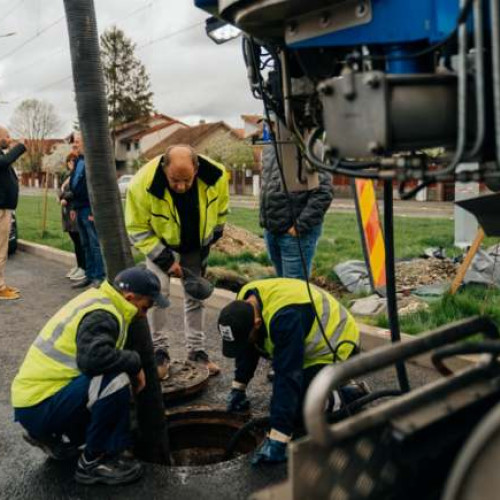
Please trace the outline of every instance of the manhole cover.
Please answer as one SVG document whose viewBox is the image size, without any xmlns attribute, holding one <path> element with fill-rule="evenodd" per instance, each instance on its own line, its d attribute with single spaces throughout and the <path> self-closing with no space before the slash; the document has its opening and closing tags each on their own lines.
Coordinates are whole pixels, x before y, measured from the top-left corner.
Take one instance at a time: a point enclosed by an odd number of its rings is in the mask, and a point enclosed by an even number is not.
<svg viewBox="0 0 500 500">
<path fill-rule="evenodd" d="M 184 361 L 172 360 L 170 368 L 170 374 L 168 378 L 161 382 L 162 391 L 165 403 L 170 403 L 175 400 L 194 395 L 200 392 L 208 385 L 209 377 L 209 371 L 204 365 L 188 361 Z"/>
</svg>

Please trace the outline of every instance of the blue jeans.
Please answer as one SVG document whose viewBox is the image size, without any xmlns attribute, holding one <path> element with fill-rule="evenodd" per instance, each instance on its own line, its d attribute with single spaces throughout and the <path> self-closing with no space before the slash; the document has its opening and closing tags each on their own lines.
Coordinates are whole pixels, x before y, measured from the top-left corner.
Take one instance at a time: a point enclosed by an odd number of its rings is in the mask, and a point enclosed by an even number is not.
<svg viewBox="0 0 500 500">
<path fill-rule="evenodd" d="M 130 430 L 130 400 L 131 396 L 128 375 L 114 373 L 91 378 L 81 374 L 58 392 L 35 406 L 24 408 L 15 408 L 15 418 L 34 438 L 43 439 L 65 435 L 73 445 L 79 446 L 85 443 L 88 451 L 95 455 L 103 454 L 116 455 L 133 445 Z"/>
<path fill-rule="evenodd" d="M 304 272 L 299 249 L 298 239 L 286 233 L 282 234 L 273 233 L 266 230 L 264 236 L 269 256 L 279 277 L 305 279 Z M 317 242 L 321 234 L 322 228 L 322 224 L 314 226 L 309 232 L 301 233 L 300 238 L 302 250 L 306 264 L 308 276 L 310 275 L 312 267 L 312 261 L 315 253 Z"/>
<path fill-rule="evenodd" d="M 88 279 L 102 281 L 105 276 L 104 264 L 102 256 L 99 242 L 94 222 L 89 220 L 89 216 L 91 215 L 91 211 L 89 207 L 85 208 L 77 209 L 77 217 L 78 229 L 80 236 L 82 246 L 84 250 L 86 266 L 86 275 Z"/>
</svg>

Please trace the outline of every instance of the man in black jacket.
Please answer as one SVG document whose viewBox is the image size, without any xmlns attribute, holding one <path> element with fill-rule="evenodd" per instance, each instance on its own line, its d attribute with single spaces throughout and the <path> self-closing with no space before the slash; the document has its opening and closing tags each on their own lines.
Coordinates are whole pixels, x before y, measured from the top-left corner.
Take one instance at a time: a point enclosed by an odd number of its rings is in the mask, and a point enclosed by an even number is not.
<svg viewBox="0 0 500 500">
<path fill-rule="evenodd" d="M 262 160 L 262 185 L 260 203 L 260 225 L 265 229 L 264 235 L 268 252 L 279 277 L 306 279 L 304 271 L 298 243 L 299 237 L 303 254 L 306 262 L 307 274 L 310 274 L 317 242 L 321 234 L 323 220 L 333 198 L 333 189 L 331 176 L 326 173 L 319 173 L 319 185 L 316 189 L 289 193 L 289 199 L 282 184 L 278 164 L 273 146 L 269 146 L 264 149 Z M 295 215 L 295 225 L 293 214 Z"/>
<path fill-rule="evenodd" d="M 0 300 L 14 300 L 20 298 L 20 294 L 18 290 L 12 287 L 7 286 L 5 282 L 4 275 L 8 251 L 8 245 L 11 221 L 11 212 L 17 208 L 19 189 L 17 176 L 12 165 L 26 150 L 25 145 L 20 143 L 14 145 L 8 131 L 5 127 L 0 126 Z"/>
</svg>

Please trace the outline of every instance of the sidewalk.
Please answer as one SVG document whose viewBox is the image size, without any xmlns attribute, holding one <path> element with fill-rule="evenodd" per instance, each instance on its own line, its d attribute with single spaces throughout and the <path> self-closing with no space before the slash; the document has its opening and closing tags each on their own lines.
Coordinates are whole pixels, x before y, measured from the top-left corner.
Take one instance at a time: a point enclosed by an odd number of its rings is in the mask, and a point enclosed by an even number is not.
<svg viewBox="0 0 500 500">
<path fill-rule="evenodd" d="M 447 218 L 452 219 L 454 215 L 454 202 L 422 202 L 411 200 L 406 201 L 398 200 L 394 200 L 394 212 L 396 216 L 422 218 Z M 353 199 L 341 198 L 334 198 L 328 212 L 331 213 L 354 213 L 355 209 L 355 204 Z M 230 199 L 230 203 L 232 207 L 255 209 L 259 207 L 259 202 L 257 198 L 251 196 L 231 195 Z M 383 203 L 379 199 L 379 209 L 383 214 Z"/>
<path fill-rule="evenodd" d="M 448 218 L 452 219 L 454 214 L 454 202 L 420 202 L 412 200 L 405 201 L 399 200 L 394 200 L 394 211 L 396 216 L 426 218 Z M 346 198 L 334 198 L 330 207 L 329 213 L 354 213 L 355 209 L 354 200 Z M 230 202 L 232 207 L 257 209 L 259 205 L 258 198 L 251 196 L 231 195 Z M 41 196 L 45 190 L 38 188 L 31 188 L 21 186 L 20 194 L 26 196 Z M 56 191 L 52 189 L 48 189 L 49 195 L 56 195 Z M 383 214 L 383 204 L 379 199 L 379 209 Z"/>
</svg>

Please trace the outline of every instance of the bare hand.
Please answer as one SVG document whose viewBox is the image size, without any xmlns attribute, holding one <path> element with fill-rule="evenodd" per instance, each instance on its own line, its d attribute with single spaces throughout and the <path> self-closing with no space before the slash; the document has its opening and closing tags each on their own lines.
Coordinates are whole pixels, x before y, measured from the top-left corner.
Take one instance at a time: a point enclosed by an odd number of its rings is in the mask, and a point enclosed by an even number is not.
<svg viewBox="0 0 500 500">
<path fill-rule="evenodd" d="M 60 203 L 62 207 L 66 207 L 68 204 L 67 200 L 63 199 L 60 202 Z"/>
<path fill-rule="evenodd" d="M 76 215 L 77 215 L 75 210 L 70 210 L 69 215 L 71 221 L 75 221 L 76 219 Z"/>
<path fill-rule="evenodd" d="M 137 394 L 139 393 L 145 388 L 146 384 L 146 379 L 145 374 L 143 369 L 141 369 L 136 376 L 134 387 L 134 393 Z"/>
<path fill-rule="evenodd" d="M 297 237 L 298 234 L 296 229 L 295 226 L 291 226 L 287 232 L 287 233 L 293 237 Z"/>
<path fill-rule="evenodd" d="M 94 222 L 94 217 L 93 215 L 89 215 L 88 218 L 89 221 Z"/>
<path fill-rule="evenodd" d="M 181 267 L 179 263 L 178 262 L 174 262 L 170 268 L 169 268 L 168 273 L 171 277 L 172 276 L 179 278 L 182 278 L 183 276 L 183 272 Z"/>
</svg>

